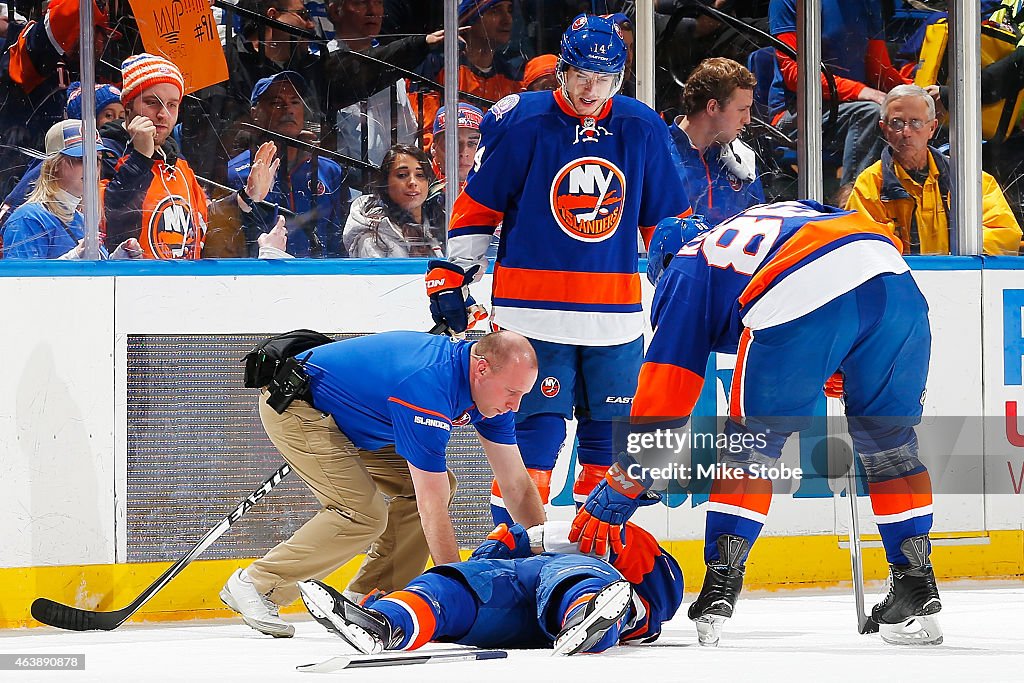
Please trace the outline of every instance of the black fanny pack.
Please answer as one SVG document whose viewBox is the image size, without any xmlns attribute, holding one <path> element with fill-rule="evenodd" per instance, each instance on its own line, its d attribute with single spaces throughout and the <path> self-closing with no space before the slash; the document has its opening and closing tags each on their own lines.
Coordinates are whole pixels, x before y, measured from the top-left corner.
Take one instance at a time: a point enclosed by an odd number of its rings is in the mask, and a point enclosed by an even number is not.
<svg viewBox="0 0 1024 683">
<path fill-rule="evenodd" d="M 306 359 L 297 360 L 296 356 L 317 347 L 335 341 L 330 337 L 309 329 L 299 329 L 269 338 L 263 341 L 245 356 L 244 386 L 248 388 L 267 388 L 269 392 L 267 404 L 280 414 L 297 398 L 308 399 L 309 378 L 303 367 Z"/>
</svg>

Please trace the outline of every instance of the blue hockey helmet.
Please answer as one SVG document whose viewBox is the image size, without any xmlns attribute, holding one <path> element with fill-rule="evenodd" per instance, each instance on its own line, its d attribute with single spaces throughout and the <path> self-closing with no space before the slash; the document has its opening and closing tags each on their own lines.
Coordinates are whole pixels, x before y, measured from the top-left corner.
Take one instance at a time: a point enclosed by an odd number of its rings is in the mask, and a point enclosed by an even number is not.
<svg viewBox="0 0 1024 683">
<path fill-rule="evenodd" d="M 576 17 L 563 35 L 561 42 L 560 67 L 571 66 L 584 71 L 603 73 L 623 73 L 626 67 L 627 49 L 618 25 L 610 19 L 594 15 L 581 14 Z"/>
<path fill-rule="evenodd" d="M 647 278 L 655 286 L 671 261 L 683 245 L 702 235 L 710 229 L 704 221 L 702 216 L 691 216 L 686 218 L 669 217 L 661 220 L 655 228 L 651 238 L 648 250 Z"/>
</svg>

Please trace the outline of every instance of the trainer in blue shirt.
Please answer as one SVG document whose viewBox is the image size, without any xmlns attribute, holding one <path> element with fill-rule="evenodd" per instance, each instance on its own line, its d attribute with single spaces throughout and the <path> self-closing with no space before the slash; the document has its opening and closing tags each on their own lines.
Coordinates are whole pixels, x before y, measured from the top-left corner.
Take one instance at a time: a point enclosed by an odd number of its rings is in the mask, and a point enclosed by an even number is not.
<svg viewBox="0 0 1024 683">
<path fill-rule="evenodd" d="M 537 379 L 537 358 L 529 342 L 517 333 L 501 330 L 474 342 L 415 332 L 389 332 L 333 342 L 313 349 L 305 367 L 310 379 L 309 391 L 279 414 L 268 405 L 265 391 L 259 402 L 260 418 L 270 439 L 321 502 L 323 508 L 297 532 L 258 561 L 232 575 L 219 595 L 256 630 L 278 637 L 291 637 L 295 629 L 279 617 L 278 609 L 299 597 L 296 582 L 326 576 L 369 547 L 365 561 L 346 593 L 357 600 L 375 589 L 399 590 L 422 572 L 429 555 L 437 565 L 461 561 L 448 508 L 456 482 L 446 463 L 446 448 L 453 426 L 473 425 L 513 518 L 527 527 L 544 522 L 543 504 L 516 445 L 514 413 Z"/>
</svg>

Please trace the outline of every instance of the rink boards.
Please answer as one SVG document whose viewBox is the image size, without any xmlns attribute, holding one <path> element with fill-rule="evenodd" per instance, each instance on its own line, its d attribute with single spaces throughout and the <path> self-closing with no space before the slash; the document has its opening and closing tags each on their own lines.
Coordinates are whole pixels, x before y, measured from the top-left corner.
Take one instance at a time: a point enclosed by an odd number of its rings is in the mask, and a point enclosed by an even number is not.
<svg viewBox="0 0 1024 683">
<path fill-rule="evenodd" d="M 144 562 L 176 557 L 220 514 L 275 467 L 276 458 L 254 421 L 252 394 L 240 388 L 240 366 L 225 348 L 244 348 L 251 336 L 307 327 L 331 333 L 358 334 L 394 329 L 428 329 L 431 325 L 422 290 L 423 261 L 148 263 L 143 268 L 113 263 L 4 264 L 0 286 L 8 321 L 0 341 L 8 364 L 0 406 L 0 447 L 5 470 L 0 492 L 0 580 L 11 589 L 0 613 L 0 627 L 28 623 L 28 604 L 37 594 L 103 608 L 118 607 L 148 583 L 164 565 Z M 1024 421 L 1013 418 L 1024 399 L 1021 362 L 1024 357 L 1024 258 L 920 257 L 910 262 L 929 303 L 934 338 L 921 450 L 936 485 L 936 569 L 942 576 L 1014 576 L 1024 574 L 1024 495 Z M 749 585 L 828 584 L 849 579 L 849 562 L 845 547 L 848 507 L 840 485 L 820 480 L 794 483 L 787 495 L 777 495 L 749 571 Z M 144 618 L 180 618 L 217 613 L 216 591 L 239 558 L 256 557 L 302 522 L 313 502 L 295 481 L 290 488 L 273 494 L 261 516 L 210 550 L 214 559 L 198 563 L 148 606 Z M 689 577 L 700 577 L 704 498 L 669 488 L 665 504 L 643 510 L 638 520 L 666 541 Z M 468 545 L 486 526 L 487 474 L 471 444 L 452 457 L 460 468 L 463 542 Z M 567 451 L 553 480 L 551 518 L 571 517 Z M 732 358 L 714 359 L 715 382 L 707 383 L 703 403 L 723 407 Z M 782 460 L 793 468 L 816 457 L 814 442 L 793 438 Z M 885 565 L 878 544 L 868 536 L 867 576 L 881 577 Z M 874 532 L 868 499 L 860 498 L 861 529 Z"/>
</svg>

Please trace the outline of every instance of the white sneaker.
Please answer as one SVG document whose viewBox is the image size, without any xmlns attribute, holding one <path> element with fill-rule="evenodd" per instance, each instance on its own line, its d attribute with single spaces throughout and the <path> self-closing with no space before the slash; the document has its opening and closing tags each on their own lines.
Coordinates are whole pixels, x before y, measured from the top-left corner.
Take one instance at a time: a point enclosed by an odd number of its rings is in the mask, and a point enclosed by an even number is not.
<svg viewBox="0 0 1024 683">
<path fill-rule="evenodd" d="M 294 636 L 295 631 L 294 626 L 280 619 L 278 606 L 266 597 L 258 592 L 245 573 L 245 569 L 238 569 L 229 579 L 220 592 L 220 599 L 233 610 L 241 615 L 246 624 L 258 631 L 271 636 L 285 638 Z"/>
</svg>

